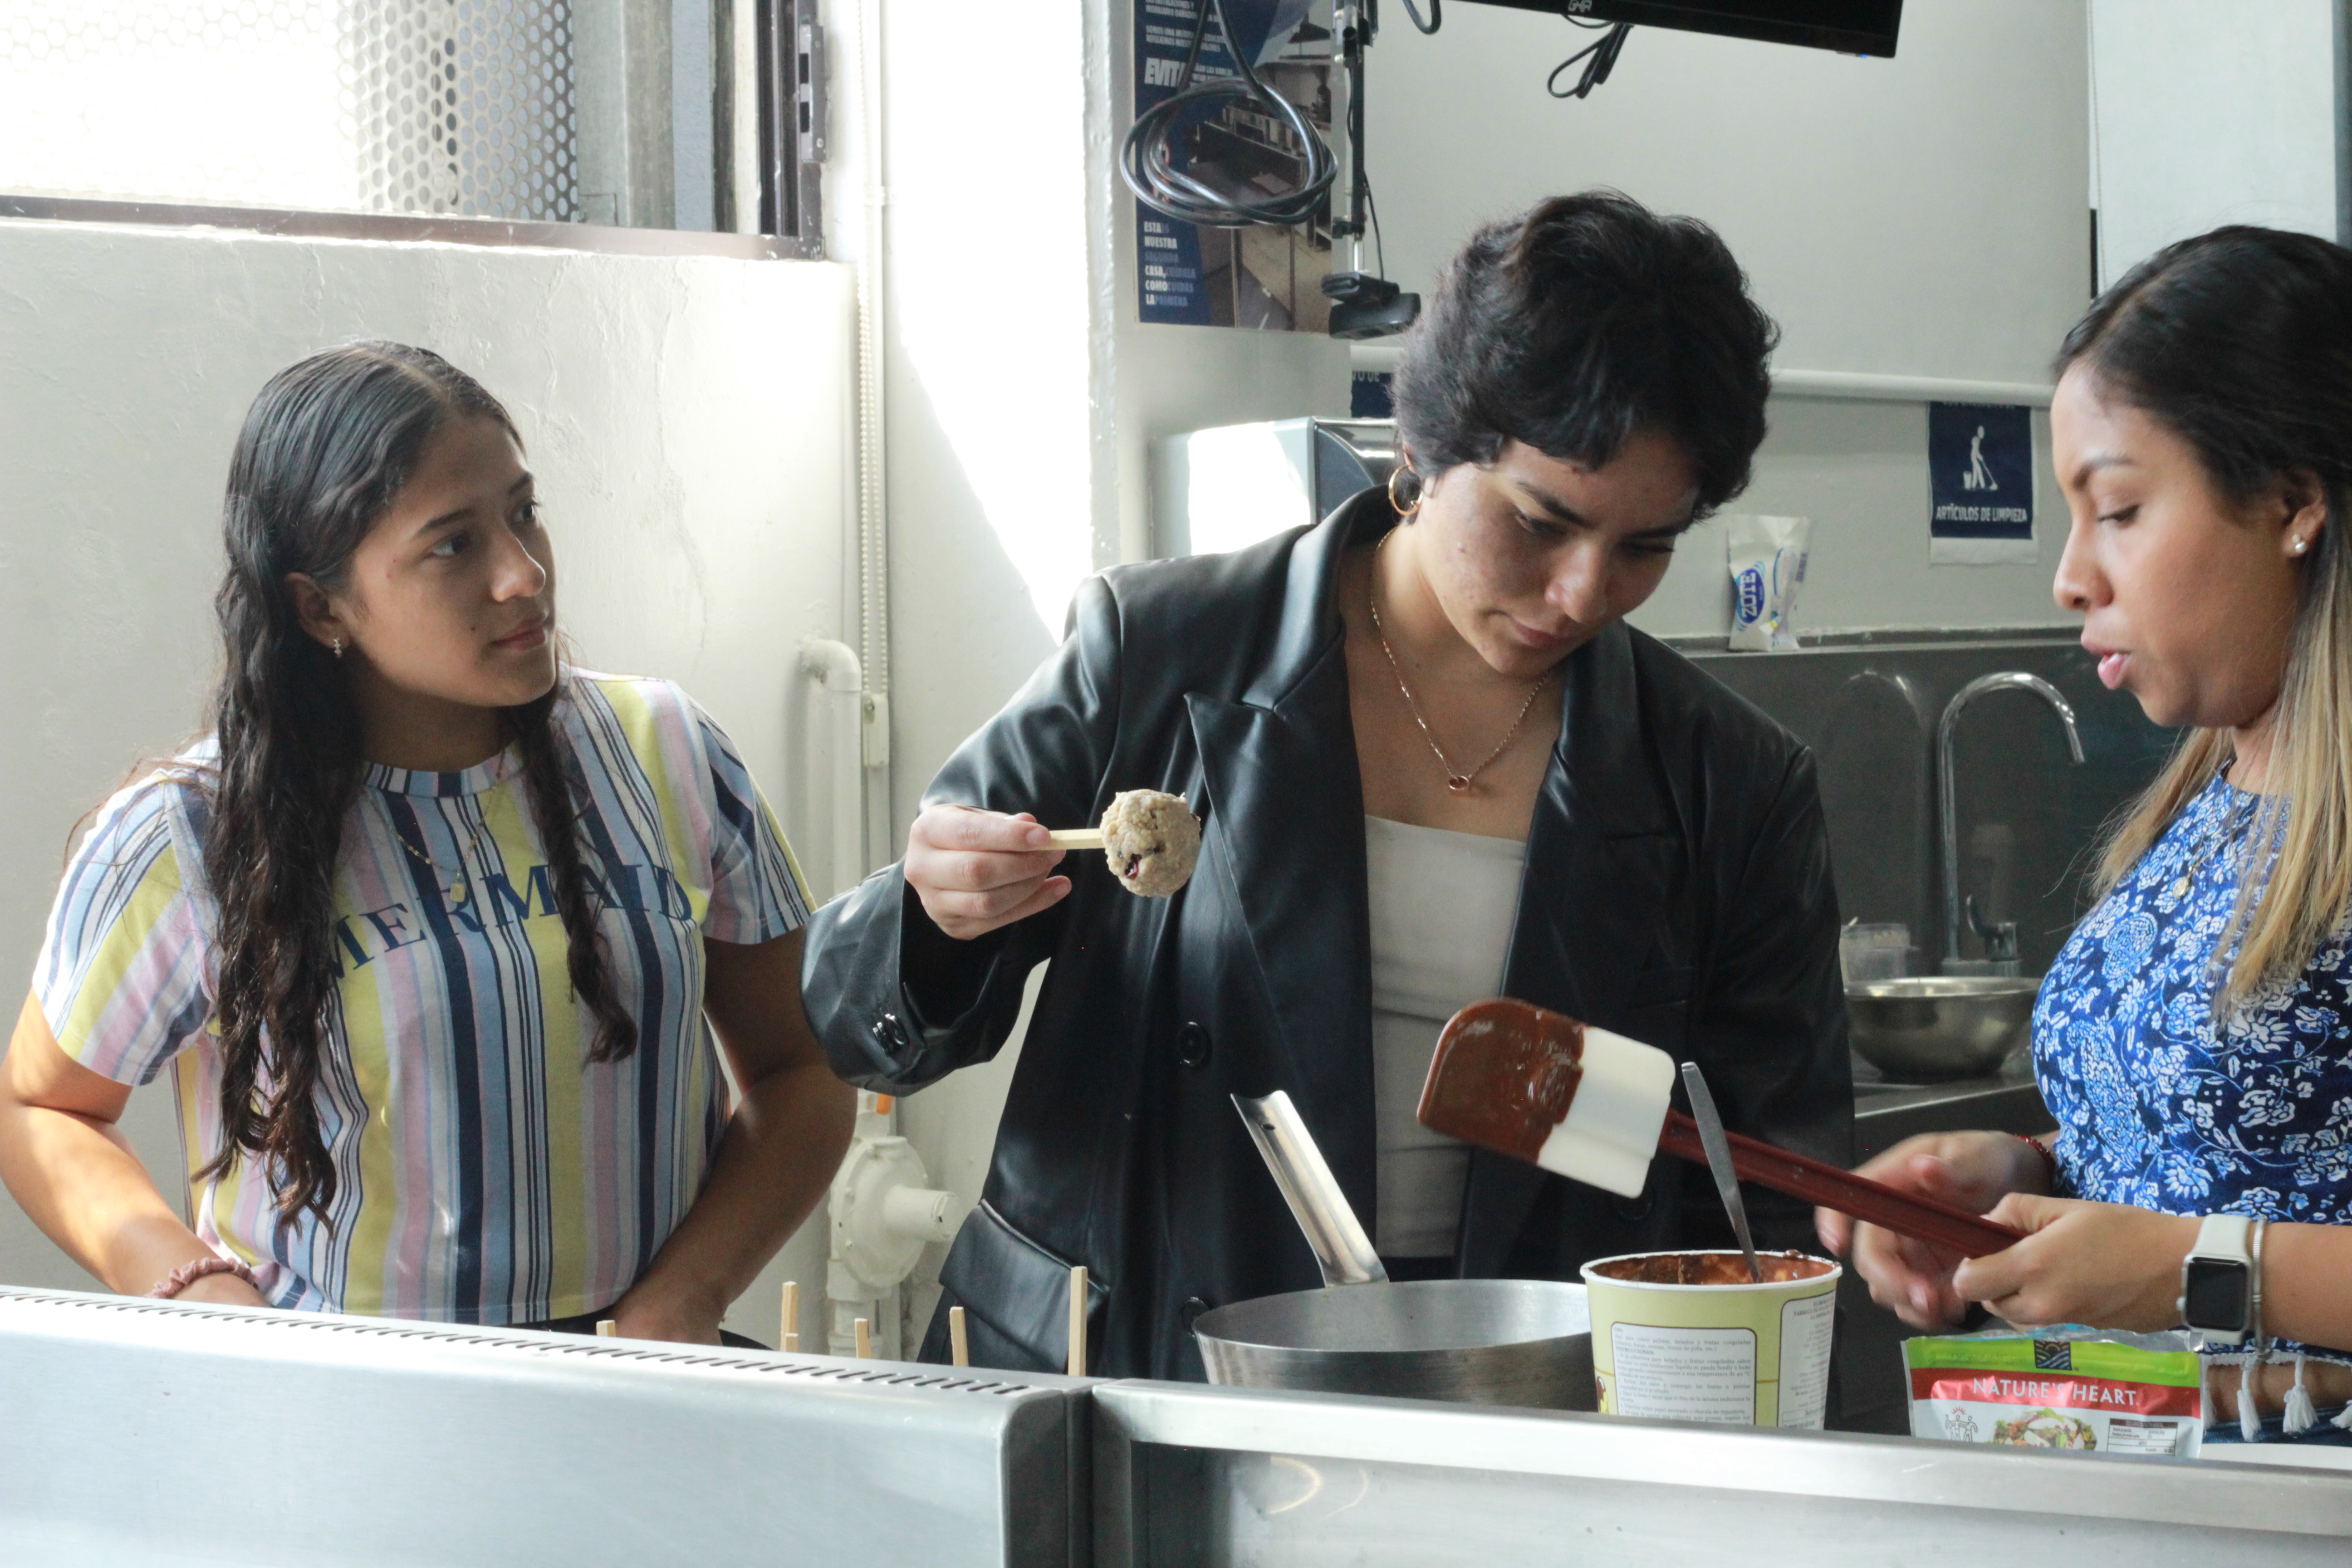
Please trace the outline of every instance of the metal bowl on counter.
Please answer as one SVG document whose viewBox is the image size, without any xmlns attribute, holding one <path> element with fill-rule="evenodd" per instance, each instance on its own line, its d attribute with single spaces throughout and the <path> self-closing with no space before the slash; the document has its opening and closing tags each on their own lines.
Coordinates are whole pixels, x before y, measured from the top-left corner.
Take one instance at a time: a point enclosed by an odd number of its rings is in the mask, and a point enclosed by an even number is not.
<svg viewBox="0 0 2352 1568">
<path fill-rule="evenodd" d="M 1853 1050 L 1892 1080 L 1927 1082 L 1990 1076 L 2027 1041 L 2039 977 L 1947 975 L 1882 980 L 1847 985 L 1846 992 Z"/>
<path fill-rule="evenodd" d="M 1596 1408 L 1588 1305 L 1582 1284 L 1520 1279 L 1436 1279 L 1333 1287 L 1244 1300 L 1202 1314 L 1194 1326 L 1211 1383 L 1586 1411 Z"/>
</svg>

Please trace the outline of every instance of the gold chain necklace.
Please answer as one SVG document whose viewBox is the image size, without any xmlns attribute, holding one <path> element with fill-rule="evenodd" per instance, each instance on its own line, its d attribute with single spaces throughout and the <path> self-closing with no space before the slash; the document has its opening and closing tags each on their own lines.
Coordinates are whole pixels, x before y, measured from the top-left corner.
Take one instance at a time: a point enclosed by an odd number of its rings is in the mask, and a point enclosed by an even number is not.
<svg viewBox="0 0 2352 1568">
<path fill-rule="evenodd" d="M 464 845 L 458 847 L 460 865 L 456 871 L 447 873 L 450 879 L 446 890 L 451 906 L 464 904 L 467 899 L 468 889 Z M 411 844 L 394 822 L 394 828 L 395 839 L 409 855 L 437 878 L 445 873 L 429 856 Z M 460 817 L 474 848 L 478 864 L 487 865 L 487 856 L 473 825 Z"/>
<path fill-rule="evenodd" d="M 1458 772 L 1445 753 L 1423 715 L 1385 635 L 1375 600 L 1374 586 L 1377 583 L 1381 553 L 1396 530 L 1391 529 L 1376 547 L 1367 583 L 1367 607 L 1380 644 L 1407 709 L 1446 774 L 1446 788 L 1452 795 L 1465 795 L 1472 790 L 1475 780 L 1510 747 L 1538 698 L 1550 682 L 1551 671 L 1536 682 L 1502 741 L 1484 761 L 1466 773 Z"/>
</svg>

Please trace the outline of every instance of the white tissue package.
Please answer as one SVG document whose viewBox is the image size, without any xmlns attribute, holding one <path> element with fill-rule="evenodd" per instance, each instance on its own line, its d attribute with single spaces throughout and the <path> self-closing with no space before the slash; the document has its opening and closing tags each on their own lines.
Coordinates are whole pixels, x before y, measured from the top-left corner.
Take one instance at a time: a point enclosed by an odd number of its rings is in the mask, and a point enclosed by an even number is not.
<svg viewBox="0 0 2352 1568">
<path fill-rule="evenodd" d="M 1732 583 L 1732 616 L 1728 645 L 1734 650 L 1792 650 L 1798 647 L 1794 613 L 1807 566 L 1810 521 L 1801 517 L 1733 515 L 1727 517 L 1727 566 Z"/>
</svg>

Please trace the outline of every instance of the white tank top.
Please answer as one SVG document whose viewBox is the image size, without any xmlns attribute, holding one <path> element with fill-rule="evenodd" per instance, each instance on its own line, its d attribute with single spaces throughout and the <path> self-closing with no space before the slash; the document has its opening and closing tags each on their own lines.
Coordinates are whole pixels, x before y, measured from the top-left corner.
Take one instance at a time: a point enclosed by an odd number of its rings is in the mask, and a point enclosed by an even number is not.
<svg viewBox="0 0 2352 1568">
<path fill-rule="evenodd" d="M 1454 1252 L 1470 1146 L 1422 1128 L 1414 1115 L 1438 1035 L 1446 1020 L 1463 1005 L 1498 993 L 1517 906 L 1525 854 L 1524 842 L 1410 825 L 1366 816 L 1370 926 L 1377 1184 L 1376 1247 L 1387 1257 L 1436 1257 Z"/>
</svg>

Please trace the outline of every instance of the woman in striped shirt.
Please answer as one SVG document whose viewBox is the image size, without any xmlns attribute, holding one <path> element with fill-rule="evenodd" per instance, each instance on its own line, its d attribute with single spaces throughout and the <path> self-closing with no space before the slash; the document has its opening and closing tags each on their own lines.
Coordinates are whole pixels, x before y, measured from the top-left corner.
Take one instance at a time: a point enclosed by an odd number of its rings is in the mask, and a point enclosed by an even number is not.
<svg viewBox="0 0 2352 1568">
<path fill-rule="evenodd" d="M 470 1323 L 576 1327 L 612 1316 L 626 1336 L 716 1343 L 721 1314 L 815 1204 L 845 1146 L 853 1104 L 808 1031 L 797 982 L 807 899 L 772 817 L 723 732 L 670 684 L 583 673 L 558 661 L 551 552 L 512 419 L 479 384 L 425 350 L 363 342 L 312 357 L 273 378 L 248 414 L 233 459 L 225 515 L 228 569 L 216 600 L 226 653 L 210 736 L 107 803 L 69 862 L 28 998 L 0 1072 L 0 1176 L 43 1230 L 111 1289 L 130 1293 Z M 172 1068 L 188 1156 L 188 1225 L 115 1130 L 131 1089 Z M 742 1091 L 730 1113 L 712 1031 Z"/>
</svg>

